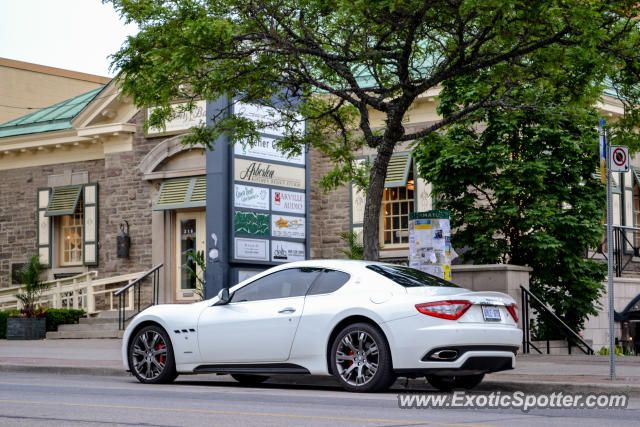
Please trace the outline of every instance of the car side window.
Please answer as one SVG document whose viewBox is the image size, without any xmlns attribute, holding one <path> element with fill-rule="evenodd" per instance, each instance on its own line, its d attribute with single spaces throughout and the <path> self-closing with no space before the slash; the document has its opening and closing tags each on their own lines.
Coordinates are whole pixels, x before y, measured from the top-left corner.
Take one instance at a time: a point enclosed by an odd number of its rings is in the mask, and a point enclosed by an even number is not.
<svg viewBox="0 0 640 427">
<path fill-rule="evenodd" d="M 230 302 L 245 302 L 301 296 L 306 294 L 314 280 L 317 277 L 321 270 L 317 268 L 294 268 L 276 272 L 258 279 L 251 283 L 234 292 Z"/>
<path fill-rule="evenodd" d="M 313 283 L 307 295 L 325 294 L 334 292 L 344 285 L 350 278 L 350 275 L 346 273 L 338 271 L 325 269 L 316 279 Z"/>
</svg>

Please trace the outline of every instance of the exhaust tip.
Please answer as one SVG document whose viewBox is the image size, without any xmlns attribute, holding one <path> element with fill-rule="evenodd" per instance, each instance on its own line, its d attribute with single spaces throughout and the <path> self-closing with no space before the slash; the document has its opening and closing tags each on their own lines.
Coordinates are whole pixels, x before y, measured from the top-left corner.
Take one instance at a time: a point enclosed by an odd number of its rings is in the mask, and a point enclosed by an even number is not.
<svg viewBox="0 0 640 427">
<path fill-rule="evenodd" d="M 457 359 L 458 355 L 458 350 L 452 349 L 443 349 L 445 350 L 440 350 L 435 352 L 431 354 L 429 358 L 435 360 L 453 360 Z"/>
</svg>

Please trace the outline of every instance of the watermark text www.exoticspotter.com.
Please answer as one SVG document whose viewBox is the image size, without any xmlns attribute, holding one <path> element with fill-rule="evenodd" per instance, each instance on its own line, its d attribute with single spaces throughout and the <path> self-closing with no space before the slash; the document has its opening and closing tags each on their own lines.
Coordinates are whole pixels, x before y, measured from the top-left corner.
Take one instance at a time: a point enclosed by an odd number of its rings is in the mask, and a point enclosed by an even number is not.
<svg viewBox="0 0 640 427">
<path fill-rule="evenodd" d="M 520 391 L 508 392 L 473 393 L 471 392 L 457 391 L 453 393 L 404 393 L 398 394 L 398 404 L 401 409 L 418 408 L 440 408 L 462 409 L 466 408 L 479 409 L 498 408 L 519 409 L 526 413 L 532 409 L 623 409 L 627 407 L 628 401 L 628 396 L 624 394 L 602 393 L 583 394 L 558 392 L 550 393 L 527 393 Z"/>
</svg>

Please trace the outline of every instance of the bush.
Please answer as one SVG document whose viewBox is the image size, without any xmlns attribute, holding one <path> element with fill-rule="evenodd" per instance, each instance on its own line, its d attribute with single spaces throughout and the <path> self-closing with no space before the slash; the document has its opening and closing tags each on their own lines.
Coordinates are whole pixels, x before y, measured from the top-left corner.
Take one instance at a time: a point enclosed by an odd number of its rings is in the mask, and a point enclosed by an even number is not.
<svg viewBox="0 0 640 427">
<path fill-rule="evenodd" d="M 47 331 L 57 331 L 58 326 L 61 324 L 76 324 L 80 318 L 85 316 L 84 310 L 64 309 L 54 309 L 50 308 L 43 311 L 46 319 L 46 327 Z M 7 318 L 13 315 L 17 315 L 21 312 L 17 310 L 11 310 L 7 311 L 0 311 L 0 339 L 6 339 L 6 326 Z"/>
<path fill-rule="evenodd" d="M 17 310 L 10 310 L 8 311 L 0 311 L 0 339 L 6 339 L 6 327 L 7 319 L 10 315 L 14 314 L 16 315 L 20 312 Z"/>
<path fill-rule="evenodd" d="M 66 309 L 52 309 L 50 308 L 45 310 L 46 323 L 47 331 L 57 331 L 58 325 L 63 324 L 73 324 L 78 323 L 79 318 L 86 316 L 84 310 Z"/>
</svg>

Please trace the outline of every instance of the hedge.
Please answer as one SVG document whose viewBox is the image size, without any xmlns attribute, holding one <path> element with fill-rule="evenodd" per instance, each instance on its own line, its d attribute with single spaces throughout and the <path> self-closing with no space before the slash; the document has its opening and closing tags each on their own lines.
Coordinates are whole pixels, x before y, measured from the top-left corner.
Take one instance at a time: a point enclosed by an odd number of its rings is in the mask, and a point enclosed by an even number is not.
<svg viewBox="0 0 640 427">
<path fill-rule="evenodd" d="M 47 331 L 57 331 L 58 325 L 63 324 L 76 324 L 80 318 L 85 316 L 84 310 L 64 309 L 56 309 L 48 308 L 45 312 Z M 10 310 L 8 311 L 0 311 L 0 339 L 6 339 L 6 321 L 10 314 L 18 314 L 19 310 Z"/>
</svg>

